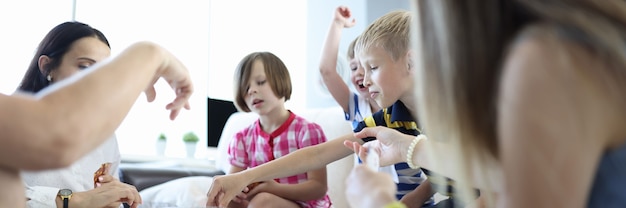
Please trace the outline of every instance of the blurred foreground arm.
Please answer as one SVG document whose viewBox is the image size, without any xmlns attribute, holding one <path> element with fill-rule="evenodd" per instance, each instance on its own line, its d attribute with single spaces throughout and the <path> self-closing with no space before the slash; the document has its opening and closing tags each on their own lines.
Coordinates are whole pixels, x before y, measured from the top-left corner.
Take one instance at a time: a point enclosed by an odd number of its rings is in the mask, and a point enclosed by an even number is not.
<svg viewBox="0 0 626 208">
<path fill-rule="evenodd" d="M 148 101 L 153 101 L 156 95 L 153 86 L 159 78 L 163 77 L 176 93 L 176 99 L 167 105 L 166 109 L 171 111 L 170 119 L 174 119 L 182 108 L 189 109 L 188 99 L 194 90 L 187 69 L 171 54 L 156 44 L 145 42 L 139 42 L 129 47 L 112 59 L 99 63 L 75 76 L 52 86 L 34 96 L 17 94 L 12 96 L 0 95 L 0 128 L 3 143 L 0 147 L 0 165 L 12 169 L 39 170 L 67 166 L 100 144 L 112 134 L 122 121 L 141 92 L 145 91 Z"/>
<path fill-rule="evenodd" d="M 347 187 L 346 196 L 351 207 L 382 207 L 395 201 L 396 185 L 393 181 L 390 176 L 384 173 L 376 172 L 361 164 L 356 166 L 355 166 L 346 180 Z"/>
</svg>

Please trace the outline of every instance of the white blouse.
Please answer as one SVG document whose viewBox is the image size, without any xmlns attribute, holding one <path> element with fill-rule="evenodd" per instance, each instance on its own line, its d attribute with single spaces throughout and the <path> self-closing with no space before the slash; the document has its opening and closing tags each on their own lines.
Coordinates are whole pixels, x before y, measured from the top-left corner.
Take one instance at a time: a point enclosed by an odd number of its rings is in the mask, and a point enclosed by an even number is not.
<svg viewBox="0 0 626 208">
<path fill-rule="evenodd" d="M 27 207 L 31 208 L 48 207 L 56 207 L 55 201 L 59 190 L 65 188 L 71 189 L 74 192 L 81 192 L 93 189 L 94 187 L 93 181 L 94 173 L 100 168 L 101 164 L 107 162 L 111 163 L 110 174 L 119 180 L 118 169 L 121 159 L 116 136 L 113 135 L 96 149 L 68 167 L 60 169 L 40 171 L 21 171 L 21 177 L 25 184 L 26 188 L 26 197 L 31 200 L 27 200 Z"/>
</svg>

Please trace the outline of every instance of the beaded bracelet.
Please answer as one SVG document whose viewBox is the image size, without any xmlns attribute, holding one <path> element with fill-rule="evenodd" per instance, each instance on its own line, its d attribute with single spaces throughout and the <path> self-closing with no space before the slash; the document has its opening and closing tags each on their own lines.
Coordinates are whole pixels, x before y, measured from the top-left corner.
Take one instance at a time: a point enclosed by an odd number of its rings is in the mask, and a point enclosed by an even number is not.
<svg viewBox="0 0 626 208">
<path fill-rule="evenodd" d="M 424 140 L 428 139 L 427 138 L 425 135 L 421 134 L 416 137 L 413 140 L 409 146 L 408 150 L 407 155 L 406 161 L 408 165 L 411 169 L 419 169 L 419 166 L 415 165 L 412 160 L 412 158 L 415 147 L 419 141 Z"/>
<path fill-rule="evenodd" d="M 384 208 L 406 208 L 406 206 L 402 203 L 398 201 L 397 201 L 390 203 L 384 206 Z"/>
</svg>

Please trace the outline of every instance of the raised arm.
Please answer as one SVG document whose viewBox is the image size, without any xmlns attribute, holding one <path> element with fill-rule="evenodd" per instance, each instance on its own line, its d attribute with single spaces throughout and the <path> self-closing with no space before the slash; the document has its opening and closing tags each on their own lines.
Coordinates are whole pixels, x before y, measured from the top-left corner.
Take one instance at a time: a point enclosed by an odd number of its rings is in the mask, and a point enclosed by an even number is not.
<svg viewBox="0 0 626 208">
<path fill-rule="evenodd" d="M 328 90 L 339 105 L 343 108 L 344 112 L 349 112 L 349 102 L 351 97 L 351 93 L 347 84 L 337 72 L 337 61 L 339 45 L 343 28 L 348 28 L 355 25 L 355 19 L 350 20 L 351 14 L 350 9 L 344 6 L 340 6 L 335 10 L 333 19 L 330 26 L 323 48 L 320 63 L 320 74 Z"/>
<path fill-rule="evenodd" d="M 17 94 L 12 96 L 0 95 L 0 132 L 2 132 L 2 145 L 0 145 L 0 166 L 12 169 L 36 170 L 62 167 L 67 166 L 100 144 L 111 135 L 121 122 L 141 92 L 145 91 L 149 101 L 154 100 L 155 94 L 153 85 L 161 76 L 168 82 L 176 94 L 176 99 L 165 107 L 171 111 L 170 119 L 174 119 L 182 108 L 189 108 L 188 99 L 194 90 L 187 70 L 175 57 L 159 46 L 148 42 L 140 42 L 129 47 L 116 57 L 96 65 L 92 68 L 47 88 L 35 96 Z"/>
</svg>

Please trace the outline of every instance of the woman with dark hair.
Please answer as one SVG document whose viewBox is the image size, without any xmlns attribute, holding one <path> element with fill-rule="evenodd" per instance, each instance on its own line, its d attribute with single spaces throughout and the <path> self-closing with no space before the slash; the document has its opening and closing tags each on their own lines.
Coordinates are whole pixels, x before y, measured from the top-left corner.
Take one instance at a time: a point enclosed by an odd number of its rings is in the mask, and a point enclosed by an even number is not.
<svg viewBox="0 0 626 208">
<path fill-rule="evenodd" d="M 121 159 L 116 137 L 113 135 L 97 148 L 66 168 L 42 171 L 23 171 L 21 174 L 26 186 L 27 206 L 32 208 L 39 207 L 61 207 L 63 201 L 56 195 L 62 190 L 71 190 L 73 199 L 68 201 L 68 207 L 120 207 L 122 202 L 118 199 L 103 200 L 98 197 L 106 198 L 107 192 L 129 191 L 140 198 L 138 192 L 134 187 L 119 181 L 118 169 Z M 87 68 L 109 57 L 110 53 L 110 46 L 104 34 L 86 24 L 78 22 L 65 22 L 53 28 L 40 43 L 36 52 L 18 90 L 22 92 L 36 93 L 50 85 L 70 77 L 79 71 Z M 96 171 L 100 171 L 99 175 L 93 176 Z M 114 203 L 106 204 L 109 200 Z"/>
<path fill-rule="evenodd" d="M 428 132 L 429 140 L 405 136 L 383 128 L 364 129 L 357 137 L 375 136 L 378 140 L 369 144 L 382 149 L 381 163 L 410 160 L 421 166 L 449 166 L 456 170 L 460 180 L 486 189 L 484 205 L 502 207 L 626 207 L 626 107 L 626 2 L 622 0 L 588 1 L 547 0 L 539 1 L 488 0 L 479 2 L 460 0 L 419 0 L 416 13 L 419 20 L 416 48 L 422 62 L 417 71 L 419 119 Z M 372 207 L 389 203 L 393 200 L 391 187 L 389 178 L 362 167 L 356 167 L 349 181 L 349 201 L 359 207 Z M 443 152 L 459 152 L 454 163 L 436 163 Z M 449 151 L 430 151 L 435 148 L 448 148 Z M 491 171 L 501 174 L 501 179 L 492 175 Z M 438 172 L 454 174 L 454 171 Z"/>
</svg>

